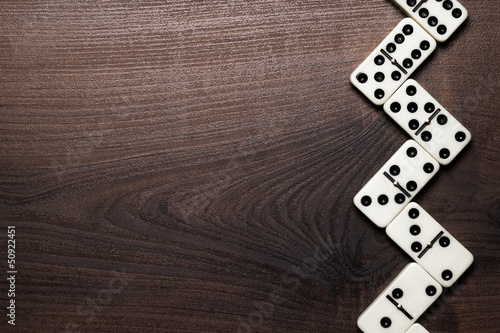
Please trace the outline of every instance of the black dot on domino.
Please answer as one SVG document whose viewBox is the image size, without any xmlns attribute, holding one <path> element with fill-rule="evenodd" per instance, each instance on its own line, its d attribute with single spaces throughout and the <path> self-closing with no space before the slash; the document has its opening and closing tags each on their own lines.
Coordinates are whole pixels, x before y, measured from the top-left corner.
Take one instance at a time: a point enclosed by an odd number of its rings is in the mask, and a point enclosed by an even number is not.
<svg viewBox="0 0 500 333">
<path fill-rule="evenodd" d="M 450 151 L 448 149 L 444 148 L 440 150 L 439 155 L 442 159 L 446 159 L 450 157 Z"/>
<path fill-rule="evenodd" d="M 383 82 L 385 78 L 385 75 L 381 72 L 377 72 L 374 77 L 377 82 Z"/>
<path fill-rule="evenodd" d="M 460 131 L 456 133 L 455 138 L 458 142 L 463 142 L 466 138 L 466 134 L 464 132 Z"/>
<path fill-rule="evenodd" d="M 401 104 L 397 102 L 393 102 L 390 107 L 391 111 L 395 113 L 396 113 L 400 112 L 401 108 Z"/>
<path fill-rule="evenodd" d="M 410 227 L 410 231 L 411 235 L 416 236 L 420 234 L 421 230 L 421 229 L 418 225 L 414 225 Z"/>
<path fill-rule="evenodd" d="M 365 73 L 361 73 L 359 74 L 358 74 L 356 78 L 357 78 L 358 82 L 362 83 L 363 84 L 367 82 L 368 81 L 368 77 Z"/>
<path fill-rule="evenodd" d="M 420 127 L 419 123 L 416 119 L 412 119 L 409 123 L 409 128 L 412 130 L 416 130 Z"/>
<path fill-rule="evenodd" d="M 408 214 L 411 219 L 415 219 L 419 217 L 419 210 L 415 208 L 413 208 L 409 210 Z"/>
<path fill-rule="evenodd" d="M 417 156 L 418 152 L 416 148 L 412 147 L 411 147 L 409 148 L 408 148 L 406 152 L 408 157 L 413 158 Z"/>
<path fill-rule="evenodd" d="M 428 20 L 428 24 L 433 27 L 434 27 L 438 24 L 438 20 L 435 16 L 431 16 Z"/>
<path fill-rule="evenodd" d="M 434 170 L 434 165 L 431 163 L 426 163 L 423 168 L 424 172 L 428 173 L 429 174 L 433 172 Z"/>
<path fill-rule="evenodd" d="M 414 181 L 409 181 L 406 186 L 407 190 L 412 192 L 416 190 L 417 188 L 417 183 Z"/>
<path fill-rule="evenodd" d="M 366 207 L 371 205 L 372 201 L 372 199 L 368 196 L 363 196 L 361 199 L 361 204 Z"/>
<path fill-rule="evenodd" d="M 412 67 L 413 65 L 413 61 L 409 58 L 407 58 L 403 60 L 403 66 L 408 69 Z"/>
<path fill-rule="evenodd" d="M 388 197 L 385 195 L 380 195 L 378 198 L 378 203 L 381 205 L 386 205 L 389 201 Z"/>
<path fill-rule="evenodd" d="M 445 8 L 447 10 L 451 10 L 453 8 L 453 4 L 452 1 L 448 0 L 447 0 L 443 2 L 443 8 Z"/>
<path fill-rule="evenodd" d="M 418 105 L 414 102 L 410 102 L 407 106 L 407 110 L 411 113 L 416 113 L 414 112 L 418 111 Z"/>
<path fill-rule="evenodd" d="M 401 78 L 401 73 L 397 71 L 394 71 L 391 75 L 392 79 L 395 81 L 399 81 Z"/>
<path fill-rule="evenodd" d="M 400 193 L 398 193 L 397 195 L 396 193 L 395 199 L 394 197 L 396 203 L 398 204 L 402 204 L 404 203 L 406 199 L 404 195 Z"/>
<path fill-rule="evenodd" d="M 417 90 L 415 86 L 411 85 L 407 87 L 406 90 L 407 95 L 412 96 L 414 96 L 417 92 Z"/>
<path fill-rule="evenodd" d="M 401 44 L 404 43 L 405 39 L 404 35 L 402 34 L 397 34 L 394 39 L 394 40 L 397 44 Z"/>
<path fill-rule="evenodd" d="M 412 25 L 408 24 L 403 27 L 403 31 L 404 35 L 408 36 L 412 34 L 414 30 Z"/>
<path fill-rule="evenodd" d="M 448 281 L 452 279 L 453 277 L 453 273 L 449 270 L 445 270 L 442 272 L 442 276 L 443 280 Z"/>
<path fill-rule="evenodd" d="M 399 166 L 395 165 L 394 165 L 390 167 L 390 171 L 391 175 L 396 176 L 400 174 L 400 170 Z"/>
<path fill-rule="evenodd" d="M 391 319 L 387 317 L 383 317 L 380 322 L 381 326 L 384 328 L 388 328 L 390 327 L 392 323 Z"/>
<path fill-rule="evenodd" d="M 421 51 L 417 49 L 416 49 L 414 50 L 413 50 L 411 54 L 412 58 L 416 60 L 419 59 L 420 59 L 421 55 L 422 55 Z"/>
<path fill-rule="evenodd" d="M 441 35 L 445 35 L 447 32 L 447 27 L 444 25 L 439 25 L 437 29 L 437 32 Z"/>
<path fill-rule="evenodd" d="M 413 244 L 412 242 L 411 248 L 413 252 L 417 252 L 417 253 L 421 251 L 422 250 L 422 246 L 420 242 L 414 242 Z"/>
<path fill-rule="evenodd" d="M 385 92 L 381 89 L 377 89 L 374 94 L 375 96 L 375 98 L 380 99 L 384 98 L 385 94 Z"/>
<path fill-rule="evenodd" d="M 430 44 L 429 42 L 424 40 L 424 42 L 423 40 L 420 44 L 420 48 L 425 51 L 429 49 L 430 48 Z"/>
<path fill-rule="evenodd" d="M 429 102 L 424 105 L 424 108 L 425 112 L 429 113 L 433 113 L 435 110 L 435 105 L 433 103 Z"/>
<path fill-rule="evenodd" d="M 393 298 L 398 299 L 402 298 L 403 296 L 403 291 L 399 288 L 397 288 L 393 290 L 392 294 Z"/>
<path fill-rule="evenodd" d="M 392 53 L 396 51 L 396 45 L 393 43 L 389 43 L 386 48 L 387 52 Z"/>
<path fill-rule="evenodd" d="M 417 1 L 415 0 L 408 0 L 406 1 L 408 6 L 413 7 L 415 6 Z"/>
<path fill-rule="evenodd" d="M 422 140 L 425 142 L 429 142 L 432 138 L 432 134 L 428 131 L 424 131 L 421 136 Z"/>
<path fill-rule="evenodd" d="M 448 119 L 445 115 L 440 115 L 437 117 L 437 121 L 439 125 L 445 125 L 447 123 Z"/>
<path fill-rule="evenodd" d="M 410 102 L 407 106 L 407 110 L 411 113 L 416 113 L 414 112 L 418 111 L 418 105 L 414 102 Z"/>
<path fill-rule="evenodd" d="M 444 248 L 448 247 L 449 246 L 451 242 L 449 238 L 445 236 L 439 239 L 439 244 Z"/>
<path fill-rule="evenodd" d="M 380 66 L 384 64 L 385 62 L 385 58 L 381 55 L 379 55 L 375 57 L 374 62 L 377 66 Z"/>
<path fill-rule="evenodd" d="M 427 18 L 429 16 L 429 12 L 426 8 L 422 8 L 421 10 L 420 8 L 419 15 L 422 18 Z"/>
<path fill-rule="evenodd" d="M 432 296 L 436 295 L 437 291 L 436 287 L 431 285 L 426 288 L 426 293 L 427 295 L 432 297 Z"/>
<path fill-rule="evenodd" d="M 452 16 L 455 18 L 460 18 L 462 15 L 462 10 L 458 9 L 460 8 L 455 8 L 452 12 Z"/>
</svg>

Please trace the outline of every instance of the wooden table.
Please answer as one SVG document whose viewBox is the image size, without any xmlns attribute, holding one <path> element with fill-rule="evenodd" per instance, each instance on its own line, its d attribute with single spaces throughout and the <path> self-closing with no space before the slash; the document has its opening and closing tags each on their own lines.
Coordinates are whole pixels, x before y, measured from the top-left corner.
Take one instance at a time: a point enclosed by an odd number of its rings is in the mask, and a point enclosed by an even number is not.
<svg viewBox="0 0 500 333">
<path fill-rule="evenodd" d="M 405 15 L 388 0 L 347 1 L 181 1 L 4 0 L 0 2 L 0 183 L 1 236 L 5 241 L 9 224 L 16 227 L 16 327 L 7 325 L 7 281 L 1 278 L 1 331 L 18 332 L 356 332 L 356 318 L 411 259 L 355 208 L 351 199 L 409 136 L 349 84 L 349 75 Z M 445 167 L 415 199 L 476 256 L 473 266 L 420 321 L 430 332 L 498 332 L 500 325 L 500 209 L 499 172 L 500 6 L 485 0 L 461 0 L 471 13 L 468 22 L 412 76 L 473 133 L 473 142 L 449 167 Z M 7 245 L 2 241 L 2 275 L 6 276 Z"/>
</svg>

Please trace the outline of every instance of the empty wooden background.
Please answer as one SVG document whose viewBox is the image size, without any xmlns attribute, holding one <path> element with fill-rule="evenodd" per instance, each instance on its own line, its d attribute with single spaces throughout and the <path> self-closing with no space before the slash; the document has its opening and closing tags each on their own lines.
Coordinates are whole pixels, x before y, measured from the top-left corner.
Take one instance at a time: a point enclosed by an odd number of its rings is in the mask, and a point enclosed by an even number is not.
<svg viewBox="0 0 500 333">
<path fill-rule="evenodd" d="M 7 282 L 1 277 L 0 331 L 31 332 L 357 332 L 356 318 L 411 259 L 354 207 L 351 198 L 409 136 L 349 85 L 348 76 L 404 16 L 389 0 L 282 1 L 260 0 L 168 1 L 6 0 L 0 1 L 0 173 L 1 255 L 6 257 L 6 225 L 17 226 L 17 326 L 6 325 Z M 473 132 L 473 142 L 450 167 L 445 167 L 416 200 L 475 255 L 475 264 L 420 321 L 432 332 L 498 332 L 500 325 L 500 272 L 499 107 L 500 7 L 490 0 L 461 0 L 470 12 L 470 20 L 415 73 L 414 77 Z"/>
</svg>

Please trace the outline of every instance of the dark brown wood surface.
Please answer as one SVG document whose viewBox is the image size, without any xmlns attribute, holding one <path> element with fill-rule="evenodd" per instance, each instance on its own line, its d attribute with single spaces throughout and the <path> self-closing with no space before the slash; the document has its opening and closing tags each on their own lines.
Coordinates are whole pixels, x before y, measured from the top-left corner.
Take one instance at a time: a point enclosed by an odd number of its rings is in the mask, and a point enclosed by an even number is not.
<svg viewBox="0 0 500 333">
<path fill-rule="evenodd" d="M 388 0 L 282 1 L 173 1 L 1 0 L 0 5 L 0 197 L 1 235 L 0 332 L 357 332 L 356 318 L 411 259 L 353 206 L 352 197 L 409 136 L 349 84 L 349 75 L 405 15 Z M 475 264 L 419 321 L 431 332 L 500 332 L 500 208 L 499 171 L 500 7 L 492 0 L 461 0 L 471 13 L 467 23 L 412 76 L 473 132 L 473 142 L 450 166 L 442 169 L 416 200 L 475 255 Z M 7 225 L 17 226 L 16 327 L 7 325 Z"/>
</svg>

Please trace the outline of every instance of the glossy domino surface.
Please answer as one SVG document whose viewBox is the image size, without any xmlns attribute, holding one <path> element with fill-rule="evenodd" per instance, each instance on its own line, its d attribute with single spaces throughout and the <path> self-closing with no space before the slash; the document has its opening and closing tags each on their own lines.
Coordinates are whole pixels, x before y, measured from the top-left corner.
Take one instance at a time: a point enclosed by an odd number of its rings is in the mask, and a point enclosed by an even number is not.
<svg viewBox="0 0 500 333">
<path fill-rule="evenodd" d="M 397 333 L 406 332 L 410 327 L 442 293 L 442 288 L 425 270 L 415 263 L 409 263 L 402 271 L 364 312 L 359 317 L 357 323 L 358 327 L 365 333 Z"/>
<path fill-rule="evenodd" d="M 438 162 L 434 159 L 418 144 L 413 140 L 409 140 L 403 144 L 401 148 L 395 153 L 355 196 L 353 201 L 357 208 L 379 227 L 385 228 L 421 190 L 427 183 L 438 171 L 440 167 Z"/>
<path fill-rule="evenodd" d="M 465 7 L 455 0 L 391 0 L 395 3 L 410 17 L 416 21 L 435 39 L 439 42 L 444 42 L 449 38 L 468 17 L 468 12 Z"/>
<path fill-rule="evenodd" d="M 411 79 L 403 84 L 397 91 L 384 105 L 384 111 L 415 140 L 441 164 L 446 165 L 450 163 L 468 144 L 471 140 L 471 133 L 416 81 Z"/>
<path fill-rule="evenodd" d="M 431 333 L 424 328 L 424 327 L 419 324 L 413 324 L 408 331 L 405 332 L 407 333 Z"/>
<path fill-rule="evenodd" d="M 411 18 L 405 18 L 391 32 L 359 66 L 351 75 L 350 79 L 352 84 L 362 92 L 370 101 L 376 105 L 383 105 L 387 100 L 410 76 L 428 57 L 436 49 L 436 41 Z"/>
<path fill-rule="evenodd" d="M 473 255 L 417 203 L 412 202 L 402 211 L 386 229 L 387 235 L 407 253 L 413 259 L 419 264 L 444 287 L 450 287 L 470 267 L 474 260 Z"/>
</svg>

